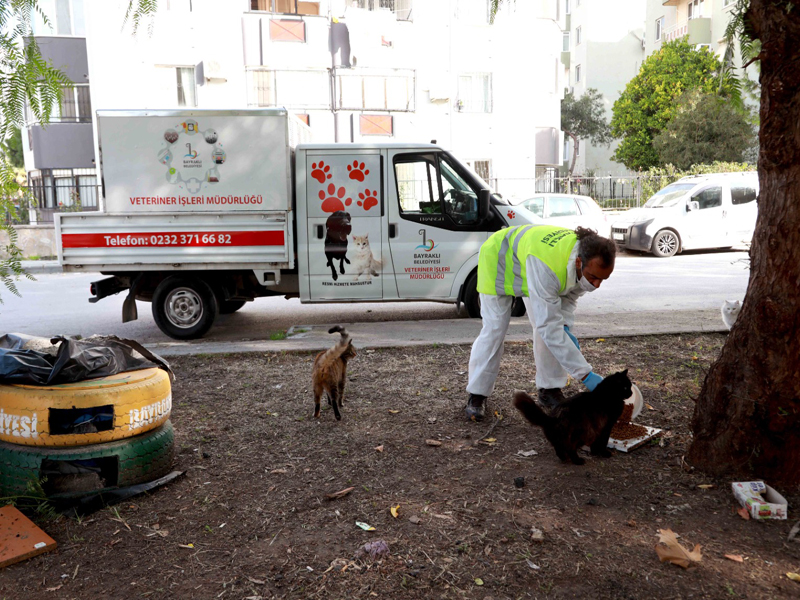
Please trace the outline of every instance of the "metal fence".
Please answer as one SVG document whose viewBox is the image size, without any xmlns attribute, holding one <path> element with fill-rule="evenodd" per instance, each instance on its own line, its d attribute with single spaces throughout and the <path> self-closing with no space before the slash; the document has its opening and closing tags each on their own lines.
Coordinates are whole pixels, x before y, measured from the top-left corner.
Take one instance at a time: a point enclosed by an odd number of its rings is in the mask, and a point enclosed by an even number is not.
<svg viewBox="0 0 800 600">
<path fill-rule="evenodd" d="M 531 197 L 538 193 L 560 193 L 590 196 L 605 210 L 616 211 L 639 207 L 647 200 L 646 196 L 650 187 L 642 176 L 560 177 L 551 172 L 539 173 L 535 179 L 522 179 L 504 178 L 494 179 L 490 182 L 503 196 L 520 200 Z"/>
<path fill-rule="evenodd" d="M 55 213 L 66 212 L 97 211 L 99 207 L 98 199 L 101 192 L 99 184 L 80 183 L 72 186 L 62 185 L 54 185 L 50 193 L 41 186 L 28 186 L 21 188 L 20 193 L 14 197 L 8 200 L 13 209 L 3 207 L 0 217 L 4 219 L 7 224 L 18 225 L 52 224 Z"/>
</svg>

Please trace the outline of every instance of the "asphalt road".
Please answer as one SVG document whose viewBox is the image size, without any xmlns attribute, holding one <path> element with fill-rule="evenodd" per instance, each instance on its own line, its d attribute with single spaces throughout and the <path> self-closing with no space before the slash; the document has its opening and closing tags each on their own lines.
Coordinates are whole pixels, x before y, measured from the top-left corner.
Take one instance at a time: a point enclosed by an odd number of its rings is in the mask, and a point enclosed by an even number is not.
<svg viewBox="0 0 800 600">
<path fill-rule="evenodd" d="M 21 280 L 17 282 L 21 297 L 14 296 L 0 288 L 0 334 L 14 332 L 40 336 L 110 334 L 130 338 L 176 352 L 209 344 L 255 343 L 279 337 L 288 330 L 324 330 L 326 325 L 337 323 L 386 323 L 382 328 L 363 326 L 361 332 L 368 332 L 375 345 L 387 345 L 395 338 L 411 337 L 420 341 L 452 338 L 457 342 L 473 338 L 480 322 L 459 315 L 454 305 L 428 302 L 302 305 L 297 299 L 262 298 L 248 304 L 235 314 L 220 316 L 212 329 L 201 342 L 175 342 L 160 332 L 153 320 L 149 303 L 138 302 L 139 320 L 125 324 L 121 322 L 122 295 L 107 298 L 95 304 L 88 303 L 90 282 L 100 278 L 99 274 L 36 273 L 36 281 Z M 650 323 L 654 332 L 664 331 L 664 323 L 675 322 L 675 331 L 710 330 L 720 327 L 719 310 L 723 300 L 743 299 L 749 276 L 747 254 L 741 251 L 718 251 L 699 253 L 688 253 L 665 259 L 642 255 L 620 255 L 611 278 L 597 291 L 582 297 L 576 314 L 578 330 L 597 335 L 611 335 L 619 331 L 646 332 Z M 530 335 L 526 319 L 519 319 L 520 332 Z"/>
</svg>

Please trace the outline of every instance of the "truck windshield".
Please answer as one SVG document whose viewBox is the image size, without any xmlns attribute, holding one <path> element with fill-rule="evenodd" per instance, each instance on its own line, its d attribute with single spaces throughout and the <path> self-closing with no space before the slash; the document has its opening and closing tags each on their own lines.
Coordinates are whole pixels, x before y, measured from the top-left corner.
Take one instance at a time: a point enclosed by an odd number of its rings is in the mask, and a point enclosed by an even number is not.
<svg viewBox="0 0 800 600">
<path fill-rule="evenodd" d="M 644 206 L 646 208 L 650 208 L 667 207 L 675 205 L 687 192 L 696 186 L 696 184 L 690 183 L 673 183 L 662 189 L 655 194 L 648 200 Z"/>
</svg>

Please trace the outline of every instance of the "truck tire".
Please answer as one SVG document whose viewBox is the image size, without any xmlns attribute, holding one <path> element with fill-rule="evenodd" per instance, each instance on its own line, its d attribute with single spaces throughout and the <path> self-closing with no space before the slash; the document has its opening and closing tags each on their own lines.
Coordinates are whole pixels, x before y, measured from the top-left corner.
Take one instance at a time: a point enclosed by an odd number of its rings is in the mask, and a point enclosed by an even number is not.
<svg viewBox="0 0 800 600">
<path fill-rule="evenodd" d="M 219 314 L 230 314 L 234 313 L 243 307 L 247 302 L 243 300 L 228 300 L 219 302 Z"/>
<path fill-rule="evenodd" d="M 169 420 L 160 427 L 140 436 L 114 442 L 69 448 L 34 448 L 0 442 L 0 496 L 15 496 L 29 493 L 29 487 L 41 485 L 47 497 L 60 492 L 59 485 L 86 486 L 89 482 L 78 473 L 61 477 L 45 472 L 63 465 L 65 471 L 96 470 L 95 481 L 104 489 L 128 486 L 151 481 L 170 473 L 174 460 L 174 431 Z M 98 491 L 97 485 L 89 485 L 89 489 L 74 489 L 69 491 L 79 493 Z M 48 480 L 42 483 L 43 477 Z"/>
<path fill-rule="evenodd" d="M 463 302 L 467 310 L 467 313 L 470 318 L 481 318 L 480 307 L 480 297 L 477 291 L 477 270 L 466 280 L 463 298 Z"/>
<path fill-rule="evenodd" d="M 163 369 L 152 368 L 119 373 L 111 376 L 72 383 L 46 386 L 28 385 L 0 385 L 0 441 L 19 445 L 39 447 L 67 447 L 103 443 L 136 436 L 158 427 L 168 420 L 171 410 L 172 400 L 169 376 Z"/>
<path fill-rule="evenodd" d="M 210 285 L 195 277 L 179 275 L 166 278 L 155 289 L 152 300 L 152 311 L 155 322 L 162 332 L 175 339 L 184 340 L 200 338 L 211 328 L 218 311 L 218 303 Z"/>
<path fill-rule="evenodd" d="M 678 234 L 674 231 L 667 229 L 665 229 L 658 232 L 654 237 L 651 248 L 653 255 L 660 257 L 670 257 L 676 254 L 680 247 L 680 240 Z"/>
</svg>

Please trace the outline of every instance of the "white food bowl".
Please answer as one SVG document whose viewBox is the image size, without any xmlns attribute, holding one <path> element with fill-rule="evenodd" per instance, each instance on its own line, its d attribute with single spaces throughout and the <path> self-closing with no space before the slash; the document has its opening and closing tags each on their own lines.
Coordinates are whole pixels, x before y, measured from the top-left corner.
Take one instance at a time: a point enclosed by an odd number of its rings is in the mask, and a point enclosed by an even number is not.
<svg viewBox="0 0 800 600">
<path fill-rule="evenodd" d="M 638 415 L 640 414 L 643 407 L 643 397 L 641 392 L 639 388 L 634 384 L 632 384 L 632 395 L 627 399 L 625 401 L 626 404 L 633 404 L 633 412 L 631 418 L 631 422 L 635 420 Z"/>
</svg>

